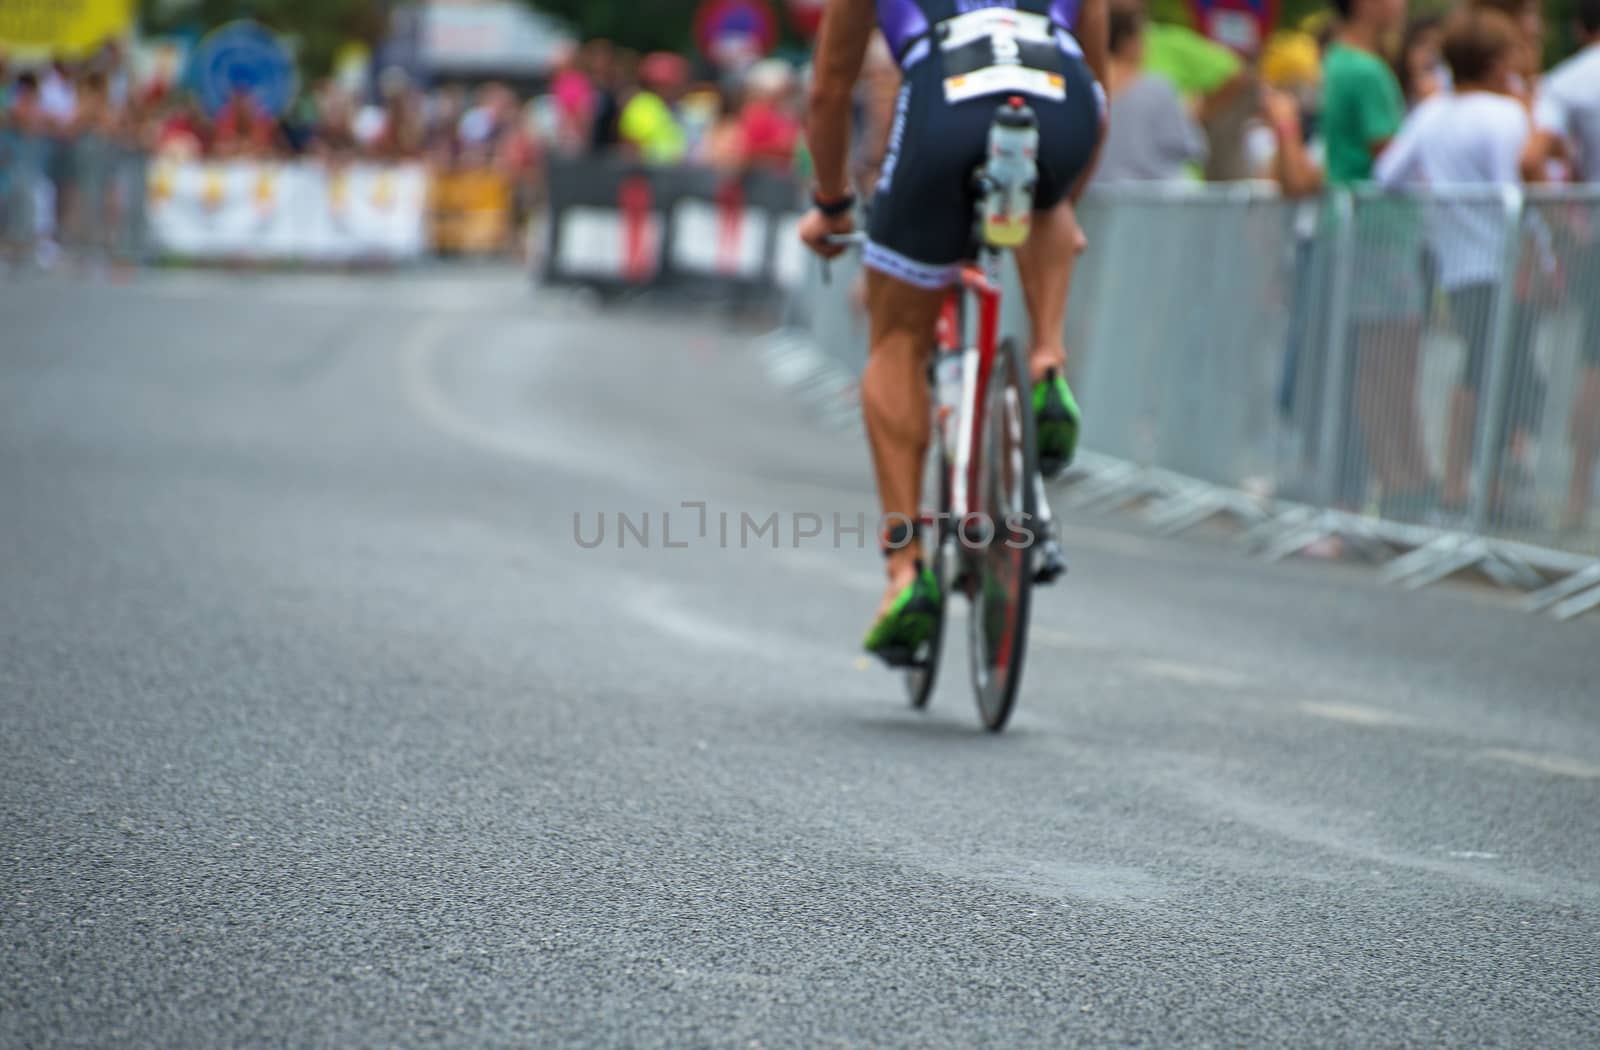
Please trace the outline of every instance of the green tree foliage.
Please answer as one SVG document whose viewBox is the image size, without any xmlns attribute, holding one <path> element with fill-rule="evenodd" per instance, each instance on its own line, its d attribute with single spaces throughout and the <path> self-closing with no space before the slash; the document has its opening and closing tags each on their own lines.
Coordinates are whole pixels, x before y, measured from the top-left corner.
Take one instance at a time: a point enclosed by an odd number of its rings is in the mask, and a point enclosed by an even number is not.
<svg viewBox="0 0 1600 1050">
<path fill-rule="evenodd" d="M 525 0 L 534 8 L 564 20 L 583 38 L 606 38 L 622 46 L 642 51 L 669 50 L 687 53 L 693 49 L 692 26 L 698 3 L 693 0 Z"/>
<path fill-rule="evenodd" d="M 304 71 L 313 76 L 327 73 L 340 46 L 352 38 L 373 45 L 381 38 L 391 0 L 193 0 L 173 13 L 171 0 L 139 0 L 146 28 L 155 33 L 186 28 L 202 31 L 235 18 L 250 17 L 296 38 Z M 700 0 L 521 0 L 532 7 L 564 20 L 583 38 L 603 37 L 640 52 L 661 49 L 693 53 L 692 25 Z M 1547 58 L 1553 62 L 1573 50 L 1571 30 L 1573 0 L 1545 0 Z M 1328 8 L 1331 0 L 1281 0 L 1280 27 L 1297 27 L 1305 17 Z M 1147 0 L 1152 19 L 1193 26 L 1189 0 Z M 1456 0 L 1413 0 L 1412 7 L 1416 13 L 1447 11 Z M 783 25 L 786 44 L 796 43 L 784 12 L 786 0 L 769 0 Z"/>
<path fill-rule="evenodd" d="M 295 40 L 302 69 L 307 75 L 320 76 L 328 73 L 341 46 L 354 39 L 372 46 L 378 42 L 385 28 L 387 3 L 382 0 L 197 0 L 174 11 L 172 4 L 153 0 L 140 0 L 141 22 L 147 32 L 204 31 L 239 18 L 251 18 Z"/>
</svg>

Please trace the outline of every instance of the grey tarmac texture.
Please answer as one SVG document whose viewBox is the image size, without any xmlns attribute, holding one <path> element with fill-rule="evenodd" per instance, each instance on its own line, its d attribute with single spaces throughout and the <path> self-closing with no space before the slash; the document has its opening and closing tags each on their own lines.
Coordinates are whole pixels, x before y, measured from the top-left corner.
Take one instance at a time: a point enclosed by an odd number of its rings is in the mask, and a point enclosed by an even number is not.
<svg viewBox="0 0 1600 1050">
<path fill-rule="evenodd" d="M 873 513 L 871 477 L 860 440 L 823 429 L 770 383 L 750 329 L 683 311 L 590 308 L 489 271 L 434 271 L 374 278 L 148 275 L 123 288 L 31 279 L 0 291 L 0 1045 L 20 1047 L 1068 1047 L 1592 1047 L 1600 1045 L 1600 670 L 1595 619 L 1557 627 L 1478 590 L 1400 593 L 1344 567 L 1254 564 L 1218 542 L 1157 540 L 1121 518 L 1067 518 L 1073 576 L 1039 597 L 1024 696 L 1012 730 L 998 739 L 978 730 L 959 644 L 928 716 L 906 710 L 896 681 L 857 655 L 881 580 L 871 534 L 835 545 L 830 521 Z M 652 514 L 651 544 L 580 546 L 573 527 Z M 736 543 L 743 514 L 782 516 L 780 542 Z M 823 538 L 792 543 L 794 513 L 827 521 Z M 711 527 L 703 540 L 683 502 L 705 502 Z M 720 513 L 733 515 L 735 543 L 715 542 Z"/>
</svg>

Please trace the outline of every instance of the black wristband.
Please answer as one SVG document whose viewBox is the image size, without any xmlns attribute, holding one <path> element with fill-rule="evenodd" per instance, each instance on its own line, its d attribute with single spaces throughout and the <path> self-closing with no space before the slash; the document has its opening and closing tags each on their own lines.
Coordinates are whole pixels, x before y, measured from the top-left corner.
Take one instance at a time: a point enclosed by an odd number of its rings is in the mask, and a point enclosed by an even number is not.
<svg viewBox="0 0 1600 1050">
<path fill-rule="evenodd" d="M 830 202 L 823 200 L 820 196 L 813 194 L 813 204 L 824 216 L 831 219 L 840 217 L 852 211 L 857 203 L 855 195 L 849 194 L 838 200 Z"/>
</svg>

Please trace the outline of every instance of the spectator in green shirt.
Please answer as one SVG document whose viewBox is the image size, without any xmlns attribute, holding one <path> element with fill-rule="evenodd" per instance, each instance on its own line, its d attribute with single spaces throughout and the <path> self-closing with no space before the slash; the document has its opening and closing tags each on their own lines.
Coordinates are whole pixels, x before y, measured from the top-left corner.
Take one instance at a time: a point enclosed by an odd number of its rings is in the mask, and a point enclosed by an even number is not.
<svg viewBox="0 0 1600 1050">
<path fill-rule="evenodd" d="M 1422 273 L 1423 250 L 1415 203 L 1402 197 L 1357 196 L 1348 305 L 1356 364 L 1354 413 L 1370 462 L 1381 486 L 1380 509 L 1383 516 L 1418 521 L 1436 504 L 1437 492 L 1422 435 L 1416 392 L 1424 305 Z M 1375 160 L 1398 130 L 1406 114 L 1405 98 L 1391 66 L 1380 56 L 1381 43 L 1404 25 L 1407 0 L 1333 0 L 1342 23 L 1325 56 L 1322 116 L 1328 186 L 1340 188 L 1371 182 Z"/>
<path fill-rule="evenodd" d="M 1376 156 L 1398 130 L 1406 111 L 1404 95 L 1390 66 L 1378 55 L 1378 42 L 1385 34 L 1402 24 L 1405 16 L 1404 0 L 1339 0 L 1340 13 L 1347 21 L 1324 58 L 1324 89 L 1323 112 L 1328 184 L 1339 186 L 1370 180 Z"/>
</svg>

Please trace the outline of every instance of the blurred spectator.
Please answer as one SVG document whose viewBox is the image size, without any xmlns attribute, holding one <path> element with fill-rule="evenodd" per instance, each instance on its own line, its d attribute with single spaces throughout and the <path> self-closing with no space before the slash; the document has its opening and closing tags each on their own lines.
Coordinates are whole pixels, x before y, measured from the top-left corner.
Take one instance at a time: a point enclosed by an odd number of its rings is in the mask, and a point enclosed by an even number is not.
<svg viewBox="0 0 1600 1050">
<path fill-rule="evenodd" d="M 117 143 L 122 130 L 119 112 L 113 107 L 105 74 L 95 70 L 88 74 L 78 95 L 75 117 L 69 132 L 72 152 L 71 166 L 76 182 L 65 224 L 67 236 L 75 246 L 92 255 L 102 253 L 110 247 L 108 236 L 114 225 L 112 188 L 116 174 Z"/>
<path fill-rule="evenodd" d="M 465 95 L 463 90 L 456 86 L 449 86 L 434 94 L 427 109 L 426 122 L 425 149 L 430 162 L 439 169 L 445 171 L 453 170 L 457 166 L 460 152 L 460 144 L 457 132 L 460 121 L 465 111 Z"/>
<path fill-rule="evenodd" d="M 157 107 L 166 104 L 166 116 L 158 121 L 154 147 L 157 152 L 178 159 L 196 159 L 208 153 L 209 142 L 208 125 L 197 102 L 186 93 L 174 97 L 163 86 L 151 91 L 152 106 Z"/>
<path fill-rule="evenodd" d="M 277 123 L 250 92 L 240 89 L 235 92 L 214 119 L 212 145 L 214 154 L 220 158 L 264 158 L 277 152 L 281 143 Z"/>
<path fill-rule="evenodd" d="M 1314 149 L 1318 102 L 1322 93 L 1322 50 L 1316 38 L 1302 32 L 1287 32 L 1273 36 L 1261 57 L 1261 76 L 1267 87 L 1262 93 L 1262 114 L 1270 141 L 1270 163 L 1265 174 L 1276 182 L 1283 197 L 1301 200 L 1293 215 L 1293 256 L 1290 260 L 1290 287 L 1286 288 L 1290 318 L 1283 349 L 1283 373 L 1278 390 L 1278 411 L 1299 433 L 1300 455 L 1309 456 L 1319 447 L 1322 405 L 1309 387 L 1302 393 L 1303 376 L 1324 374 L 1323 343 L 1314 336 L 1314 318 L 1323 295 L 1314 267 L 1317 250 L 1318 205 L 1308 199 L 1322 186 L 1322 167 Z"/>
<path fill-rule="evenodd" d="M 1416 398 L 1423 307 L 1419 233 L 1413 205 L 1406 200 L 1372 201 L 1358 209 L 1355 235 L 1364 263 L 1353 274 L 1350 308 L 1354 319 L 1356 415 L 1371 464 L 1379 477 L 1385 516 L 1415 519 L 1435 504 L 1434 486 L 1423 440 Z M 1334 0 L 1342 23 L 1325 56 L 1322 116 L 1326 154 L 1326 181 L 1340 187 L 1371 181 L 1375 157 L 1399 129 L 1405 114 L 1405 100 L 1393 70 L 1380 56 L 1382 42 L 1400 27 L 1405 17 L 1405 0 Z M 1350 463 L 1344 500 L 1357 508 L 1365 503 Z"/>
<path fill-rule="evenodd" d="M 1270 158 L 1266 176 L 1276 182 L 1285 196 L 1296 198 L 1310 197 L 1322 186 L 1321 159 L 1313 148 L 1317 130 L 1322 82 L 1321 57 L 1316 40 L 1305 33 L 1276 35 L 1269 43 L 1262 60 L 1262 75 L 1265 82 L 1262 97 L 1262 115 L 1265 129 L 1270 138 Z M 1305 236 L 1311 237 L 1315 230 L 1305 230 Z"/>
<path fill-rule="evenodd" d="M 1110 19 L 1110 63 L 1106 86 L 1109 99 L 1109 126 L 1093 181 L 1100 186 L 1132 181 L 1167 181 L 1182 178 L 1186 165 L 1203 165 L 1208 155 L 1208 143 L 1199 125 L 1186 110 L 1177 92 L 1165 78 L 1144 71 L 1144 13 L 1132 0 L 1121 0 L 1112 7 Z"/>
<path fill-rule="evenodd" d="M 639 66 L 640 87 L 624 106 L 619 127 L 621 138 L 628 155 L 649 165 L 662 166 L 677 164 L 684 159 L 686 148 L 685 136 L 672 107 L 681 95 L 687 80 L 687 64 L 680 56 L 664 52 L 650 54 Z"/>
<path fill-rule="evenodd" d="M 71 188 L 73 184 L 72 152 L 68 144 L 77 109 L 77 92 L 74 73 L 65 58 L 57 57 L 41 80 L 39 101 L 44 120 L 45 180 L 39 184 L 40 263 L 48 268 L 54 263 L 57 248 L 55 236 L 70 208 Z"/>
<path fill-rule="evenodd" d="M 511 133 L 518 119 L 516 95 L 506 85 L 495 82 L 484 85 L 479 89 L 475 103 L 461 118 L 457 130 L 462 147 L 461 163 L 469 167 L 480 167 L 492 164 L 505 137 Z"/>
<path fill-rule="evenodd" d="M 46 120 L 60 129 L 70 125 L 75 115 L 77 94 L 73 74 L 66 60 L 58 56 L 52 63 L 40 83 L 40 105 Z"/>
<path fill-rule="evenodd" d="M 1233 51 L 1182 25 L 1147 23 L 1143 26 L 1144 71 L 1164 77 L 1176 88 L 1207 136 L 1207 159 L 1203 170 L 1195 168 L 1194 175 L 1214 179 L 1233 179 L 1249 176 L 1245 145 L 1248 122 L 1259 109 L 1258 77 Z"/>
<path fill-rule="evenodd" d="M 0 198 L 0 235 L 13 265 L 21 265 L 37 247 L 39 208 L 38 188 L 46 176 L 46 118 L 44 114 L 38 77 L 30 71 L 18 77 L 3 115 L 7 179 L 0 186 L 5 192 Z"/>
<path fill-rule="evenodd" d="M 421 156 L 425 148 L 427 131 L 420 97 L 407 85 L 403 86 L 396 84 L 388 91 L 379 122 L 370 146 L 370 152 L 378 159 L 390 161 L 410 160 Z"/>
<path fill-rule="evenodd" d="M 1578 0 L 1575 33 L 1581 45 L 1578 53 L 1549 71 L 1542 80 L 1534 112 L 1538 133 L 1530 151 L 1529 172 L 1533 175 L 1543 172 L 1549 161 L 1561 160 L 1571 180 L 1600 184 L 1600 0 Z"/>
<path fill-rule="evenodd" d="M 1517 100 L 1515 80 L 1523 42 L 1519 28 L 1508 16 L 1488 6 L 1459 11 L 1446 25 L 1441 47 L 1450 69 L 1453 88 L 1426 101 L 1412 113 L 1377 165 L 1376 176 L 1382 185 L 1491 186 L 1516 183 L 1532 128 L 1527 109 Z M 1427 235 L 1457 330 L 1467 345 L 1467 363 L 1452 395 L 1441 506 L 1449 514 L 1465 511 L 1480 396 L 1487 371 L 1496 293 L 1503 284 L 1505 230 L 1502 207 L 1494 200 L 1444 200 L 1428 208 Z M 1513 382 L 1518 391 L 1495 447 L 1509 449 L 1513 466 L 1522 467 L 1542 405 L 1542 389 L 1532 357 L 1533 317 L 1517 306 L 1512 325 Z M 1512 503 L 1519 494 L 1506 491 L 1505 502 Z"/>
<path fill-rule="evenodd" d="M 1548 72 L 1540 83 L 1534 114 L 1537 129 L 1523 165 L 1525 173 L 1535 178 L 1554 167 L 1565 179 L 1600 186 L 1600 0 L 1577 0 L 1575 31 L 1582 50 Z M 1581 289 L 1584 323 L 1582 364 L 1568 437 L 1573 450 L 1573 470 L 1562 526 L 1575 532 L 1585 526 L 1593 503 L 1595 474 L 1600 457 L 1600 292 L 1600 233 L 1591 214 L 1587 222 L 1570 222 L 1572 270 Z"/>
<path fill-rule="evenodd" d="M 742 158 L 744 165 L 769 168 L 783 174 L 793 170 L 796 149 L 801 133 L 800 123 L 793 111 L 793 95 L 796 81 L 792 69 L 782 59 L 772 59 L 756 64 L 746 76 L 745 100 L 738 118 Z"/>
<path fill-rule="evenodd" d="M 569 48 L 558 58 L 550 89 L 557 117 L 554 146 L 559 152 L 570 155 L 580 154 L 590 143 L 590 132 L 600 100 L 597 87 L 589 72 L 585 69 L 583 55 L 575 48 Z"/>
<path fill-rule="evenodd" d="M 687 98 L 682 109 L 689 151 L 688 159 L 691 164 L 732 172 L 743 164 L 743 145 L 737 96 L 733 87 L 706 85 L 693 94 L 693 104 Z"/>
<path fill-rule="evenodd" d="M 333 80 L 326 80 L 317 93 L 315 118 L 307 150 L 308 154 L 327 163 L 342 164 L 353 160 L 360 149 L 354 125 L 356 113 L 353 101 Z"/>
<path fill-rule="evenodd" d="M 1451 75 L 1440 50 L 1442 18 L 1437 15 L 1424 15 L 1412 19 L 1408 25 L 1394 62 L 1395 73 L 1408 108 L 1413 108 L 1451 85 Z"/>
<path fill-rule="evenodd" d="M 596 101 L 591 130 L 591 151 L 597 153 L 608 152 L 622 143 L 620 125 L 623 105 L 637 87 L 638 57 L 632 51 L 617 51 L 609 41 L 600 40 L 592 43 L 588 50 L 591 76 L 596 88 Z"/>
<path fill-rule="evenodd" d="M 1544 26 L 1540 0 L 1467 0 L 1466 7 L 1498 11 L 1512 20 L 1516 31 L 1516 49 L 1512 64 L 1511 89 L 1515 96 L 1527 103 L 1532 103 L 1543 61 Z"/>
</svg>

